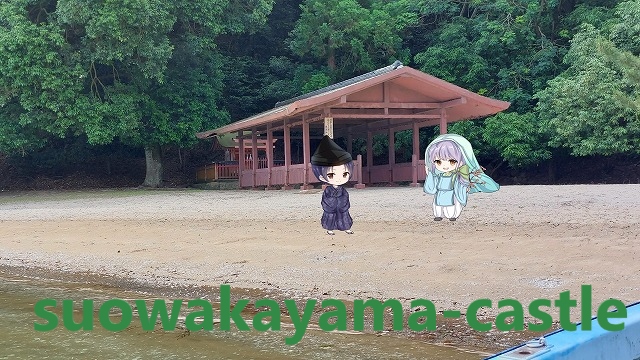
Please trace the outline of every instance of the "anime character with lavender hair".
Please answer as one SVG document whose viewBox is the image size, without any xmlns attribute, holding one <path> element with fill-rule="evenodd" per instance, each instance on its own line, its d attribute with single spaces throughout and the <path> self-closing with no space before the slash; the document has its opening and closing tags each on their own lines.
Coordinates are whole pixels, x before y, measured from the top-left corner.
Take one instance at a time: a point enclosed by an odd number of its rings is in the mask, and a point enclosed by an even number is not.
<svg viewBox="0 0 640 360">
<path fill-rule="evenodd" d="M 441 221 L 444 217 L 454 222 L 460 215 L 462 210 L 466 204 L 468 195 L 477 192 L 495 192 L 500 188 L 496 182 L 483 172 L 483 168 L 478 164 L 469 141 L 460 135 L 452 134 L 443 134 L 430 143 L 425 152 L 425 164 L 427 175 L 424 185 L 424 192 L 434 195 L 433 209 L 434 221 Z"/>
<path fill-rule="evenodd" d="M 325 229 L 328 235 L 335 235 L 334 230 L 344 231 L 348 234 L 353 234 L 352 227 L 353 221 L 349 213 L 350 204 L 348 192 L 341 186 L 349 181 L 353 173 L 353 163 L 351 155 L 334 142 L 329 136 L 325 135 L 319 145 L 311 159 L 312 169 L 315 176 L 321 181 L 330 185 L 326 187 L 323 192 L 321 204 L 323 209 L 323 214 L 321 220 L 322 227 Z"/>
</svg>

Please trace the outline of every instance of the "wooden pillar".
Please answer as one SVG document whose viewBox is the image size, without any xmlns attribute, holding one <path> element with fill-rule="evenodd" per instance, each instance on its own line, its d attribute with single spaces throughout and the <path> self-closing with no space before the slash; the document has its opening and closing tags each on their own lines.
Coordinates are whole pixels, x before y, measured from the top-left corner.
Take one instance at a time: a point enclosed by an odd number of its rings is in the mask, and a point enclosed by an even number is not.
<svg viewBox="0 0 640 360">
<path fill-rule="evenodd" d="M 311 154 L 310 153 L 310 144 L 309 123 L 307 120 L 307 116 L 303 115 L 302 125 L 303 129 L 303 184 L 301 188 L 303 190 L 307 190 L 311 187 L 308 184 L 308 180 L 310 161 Z"/>
<path fill-rule="evenodd" d="M 367 170 L 369 178 L 369 183 L 373 183 L 371 175 L 372 175 L 373 159 L 373 134 L 371 130 L 367 130 Z"/>
<path fill-rule="evenodd" d="M 393 183 L 393 172 L 395 165 L 395 134 L 394 130 L 390 127 L 389 126 L 388 132 L 388 140 L 389 146 L 388 151 L 389 155 L 388 159 L 389 167 L 388 175 L 389 173 L 389 182 Z M 390 126 L 391 124 L 388 125 Z"/>
<path fill-rule="evenodd" d="M 418 179 L 417 173 L 418 175 L 417 163 L 420 157 L 419 130 L 417 122 L 413 122 L 413 138 L 412 169 L 412 183 L 409 185 L 413 187 L 418 187 L 417 179 Z"/>
<path fill-rule="evenodd" d="M 356 185 L 355 186 L 356 189 L 361 189 L 365 188 L 362 177 L 362 156 L 363 155 L 359 154 L 357 156 L 356 167 L 354 170 L 357 174 L 358 180 Z"/>
<path fill-rule="evenodd" d="M 418 160 L 420 155 L 419 130 L 418 123 L 414 121 L 413 126 L 412 140 L 413 150 L 413 154 L 418 156 Z"/>
<path fill-rule="evenodd" d="M 440 114 L 440 125 L 439 123 L 440 130 L 440 134 L 446 134 L 447 132 L 447 120 L 446 111 L 445 109 L 441 109 Z"/>
<path fill-rule="evenodd" d="M 252 129 L 252 181 L 252 187 L 256 187 L 257 183 L 256 179 L 256 175 L 258 167 L 258 161 L 257 140 L 257 130 L 254 126 Z"/>
<path fill-rule="evenodd" d="M 292 188 L 289 182 L 289 173 L 291 162 L 291 148 L 290 127 L 288 124 L 288 120 L 284 119 L 284 129 L 283 127 L 284 134 L 284 155 L 285 177 L 284 184 L 282 188 L 284 190 L 291 190 Z"/>
<path fill-rule="evenodd" d="M 352 135 L 350 130 L 348 131 L 347 140 L 347 152 L 350 154 L 354 153 L 353 152 L 353 135 Z"/>
<path fill-rule="evenodd" d="M 389 154 L 389 164 L 394 166 L 395 162 L 395 133 L 393 129 L 389 128 L 388 132 Z"/>
<path fill-rule="evenodd" d="M 417 180 L 418 182 L 418 157 L 416 154 L 412 154 L 412 183 L 409 185 L 412 187 L 417 187 L 419 186 Z"/>
<path fill-rule="evenodd" d="M 266 188 L 267 190 L 271 189 L 272 185 L 272 175 L 274 163 L 273 160 L 273 132 L 271 129 L 271 123 L 267 123 L 267 137 L 266 152 L 268 172 L 267 186 Z"/>
<path fill-rule="evenodd" d="M 384 110 L 384 114 L 387 115 L 389 114 L 389 110 L 388 105 L 390 101 L 390 95 L 389 82 L 384 82 L 383 85 L 383 101 L 385 105 Z"/>
<path fill-rule="evenodd" d="M 238 181 L 239 188 L 242 188 L 242 183 L 243 173 L 245 169 L 245 151 L 244 146 L 243 131 L 238 131 L 238 149 L 239 153 L 238 160 L 238 171 L 239 183 Z"/>
</svg>

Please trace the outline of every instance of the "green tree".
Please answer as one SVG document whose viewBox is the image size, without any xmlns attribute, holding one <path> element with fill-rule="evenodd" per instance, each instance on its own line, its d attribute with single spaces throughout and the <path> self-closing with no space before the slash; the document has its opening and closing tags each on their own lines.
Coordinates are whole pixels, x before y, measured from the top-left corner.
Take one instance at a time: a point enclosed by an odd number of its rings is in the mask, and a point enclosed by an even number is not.
<svg viewBox="0 0 640 360">
<path fill-rule="evenodd" d="M 417 23 L 417 14 L 409 10 L 405 1 L 385 1 L 359 2 L 355 0 L 306 0 L 300 5 L 302 13 L 290 35 L 289 45 L 292 51 L 299 56 L 308 56 L 312 59 L 321 59 L 332 72 L 337 72 L 334 81 L 354 74 L 372 70 L 382 64 L 387 65 L 396 59 L 403 59 L 407 57 L 402 48 L 402 33 L 412 24 Z"/>
<path fill-rule="evenodd" d="M 628 91 L 617 93 L 618 99 L 622 101 L 625 105 L 631 108 L 639 115 L 640 113 L 640 1 L 635 0 L 622 3 L 617 7 L 616 14 L 621 21 L 612 26 L 611 34 L 607 40 L 602 40 L 599 44 L 598 50 L 605 58 L 611 62 L 616 69 L 622 73 L 623 78 L 629 85 Z"/>
<path fill-rule="evenodd" d="M 76 96 L 82 91 L 85 71 L 70 58 L 60 56 L 68 47 L 63 30 L 55 24 L 47 22 L 49 12 L 54 10 L 50 4 L 39 4 L 26 0 L 0 1 L 0 152 L 25 152 L 43 146 L 48 136 L 64 136 L 69 132 L 79 130 L 70 126 L 74 121 L 70 120 L 77 112 L 83 117 L 82 121 L 90 116 L 85 112 L 90 108 L 90 102 L 85 98 Z"/>
<path fill-rule="evenodd" d="M 193 133 L 208 127 L 226 122 L 228 117 L 217 105 L 222 89 L 222 62 L 216 48 L 216 38 L 222 34 L 247 31 L 264 22 L 274 0 L 220 1 L 205 1 L 116 0 L 108 1 L 71 0 L 9 0 L 0 3 L 2 33 L 0 53 L 0 105 L 0 128 L 8 130 L 0 142 L 5 151 L 26 148 L 40 133 L 62 136 L 85 133 L 91 144 L 106 144 L 119 137 L 124 143 L 145 147 L 147 161 L 147 174 L 144 185 L 160 186 L 162 179 L 161 147 L 167 145 L 185 146 L 194 141 Z"/>
<path fill-rule="evenodd" d="M 551 136 L 545 129 L 544 116 L 539 116 L 536 110 L 538 99 L 534 96 L 547 88 L 547 83 L 563 72 L 569 65 L 562 62 L 572 37 L 577 32 L 582 22 L 591 21 L 603 26 L 607 24 L 613 13 L 613 7 L 620 1 L 576 2 L 542 2 L 535 0 L 501 1 L 486 1 L 482 0 L 469 2 L 447 1 L 435 3 L 431 0 L 423 0 L 420 8 L 422 36 L 420 42 L 415 38 L 411 40 L 422 46 L 414 57 L 421 70 L 483 95 L 512 102 L 508 113 L 489 118 L 479 124 L 487 155 L 497 151 L 500 158 L 514 167 L 522 167 L 535 164 L 550 158 L 554 150 L 547 145 Z"/>
<path fill-rule="evenodd" d="M 286 41 L 289 33 L 293 28 L 300 14 L 300 6 L 301 0 L 279 0 L 274 3 L 273 8 L 265 24 L 255 28 L 255 32 L 231 33 L 217 37 L 218 46 L 224 63 L 224 83 L 223 94 L 220 105 L 229 112 L 231 119 L 235 120 L 242 119 L 271 108 L 279 101 L 299 95 L 305 83 L 315 71 L 312 65 L 301 63 L 295 59 Z"/>
<path fill-rule="evenodd" d="M 540 116 L 545 119 L 551 138 L 551 145 L 569 148 L 573 155 L 609 155 L 621 153 L 640 153 L 640 122 L 637 102 L 640 86 L 638 79 L 638 55 L 615 47 L 617 41 L 623 49 L 640 49 L 640 41 L 637 34 L 640 19 L 640 1 L 629 1 L 618 5 L 616 24 L 610 30 L 606 28 L 601 31 L 586 23 L 572 41 L 571 47 L 564 60 L 570 66 L 565 73 L 550 82 L 548 88 L 538 93 Z M 607 39 L 606 31 L 611 39 Z"/>
<path fill-rule="evenodd" d="M 616 90 L 616 94 L 618 100 L 638 114 L 640 114 L 640 56 L 637 56 L 628 51 L 622 50 L 618 48 L 610 41 L 602 40 L 599 44 L 598 50 L 605 58 L 612 62 L 614 67 L 618 69 L 622 73 L 624 81 L 628 83 L 627 91 Z"/>
<path fill-rule="evenodd" d="M 537 114 L 533 112 L 522 114 L 512 112 L 510 113 L 501 113 L 486 120 L 483 135 L 484 140 L 498 151 L 504 160 L 514 167 L 522 167 L 535 164 L 551 158 L 551 152 L 545 143 L 545 138 L 543 133 L 538 126 L 540 122 L 537 118 Z"/>
<path fill-rule="evenodd" d="M 546 81 L 553 78 L 562 71 L 561 60 L 564 53 L 563 44 L 558 35 L 559 30 L 553 20 L 562 10 L 558 2 L 542 3 L 537 0 L 521 0 L 513 2 L 480 0 L 469 2 L 445 1 L 433 10 L 426 13 L 423 28 L 432 27 L 434 22 L 441 23 L 430 32 L 424 31 L 424 49 L 419 49 L 414 58 L 421 70 L 483 95 L 499 98 L 513 103 L 511 109 L 523 113 L 532 109 L 536 102 L 532 100 L 532 95 L 546 86 Z"/>
</svg>

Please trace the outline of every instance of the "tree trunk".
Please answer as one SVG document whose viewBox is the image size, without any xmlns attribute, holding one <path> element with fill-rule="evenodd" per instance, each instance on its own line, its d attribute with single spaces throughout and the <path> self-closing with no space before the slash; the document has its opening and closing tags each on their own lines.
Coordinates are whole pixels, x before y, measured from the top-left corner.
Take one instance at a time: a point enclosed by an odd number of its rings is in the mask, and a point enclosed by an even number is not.
<svg viewBox="0 0 640 360">
<path fill-rule="evenodd" d="M 331 47 L 331 42 L 329 39 L 329 45 L 327 63 L 328 68 L 333 71 L 336 69 L 336 62 L 335 53 L 335 49 Z"/>
<path fill-rule="evenodd" d="M 553 156 L 550 160 L 549 159 L 547 171 L 548 170 L 547 174 L 548 176 L 548 181 L 550 184 L 554 184 L 556 182 L 557 178 L 557 172 L 555 160 L 554 161 Z"/>
<path fill-rule="evenodd" d="M 153 146 L 145 147 L 146 171 L 146 174 L 144 182 L 141 186 L 148 187 L 159 187 L 162 182 L 162 173 L 163 171 L 161 153 L 161 147 L 158 145 Z"/>
<path fill-rule="evenodd" d="M 488 176 L 492 177 L 496 170 L 502 166 L 506 161 L 503 158 L 499 164 L 491 169 L 488 175 Z"/>
</svg>

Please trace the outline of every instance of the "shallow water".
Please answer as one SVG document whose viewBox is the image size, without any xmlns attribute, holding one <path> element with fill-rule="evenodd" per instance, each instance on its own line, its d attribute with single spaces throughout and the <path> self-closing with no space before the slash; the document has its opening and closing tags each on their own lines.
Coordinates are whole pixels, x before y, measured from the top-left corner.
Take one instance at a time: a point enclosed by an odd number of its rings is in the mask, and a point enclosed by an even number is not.
<svg viewBox="0 0 640 360">
<path fill-rule="evenodd" d="M 453 348 L 433 345 L 392 336 L 378 336 L 371 334 L 347 334 L 308 330 L 301 342 L 292 347 L 284 344 L 284 338 L 293 334 L 290 330 L 263 333 L 255 331 L 232 331 L 192 332 L 188 335 L 183 331 L 164 331 L 156 327 L 156 331 L 146 332 L 136 325 L 136 317 L 128 329 L 120 332 L 110 332 L 104 329 L 96 323 L 92 331 L 71 332 L 60 325 L 52 331 L 38 332 L 34 330 L 34 322 L 45 322 L 34 314 L 34 303 L 43 298 L 64 299 L 74 299 L 78 305 L 82 299 L 93 299 L 97 302 L 115 298 L 135 298 L 136 294 L 112 289 L 89 288 L 74 284 L 65 284 L 54 282 L 0 277 L 0 359 L 229 359 L 401 359 L 446 359 L 459 360 L 482 359 L 481 354 L 467 352 Z"/>
</svg>

